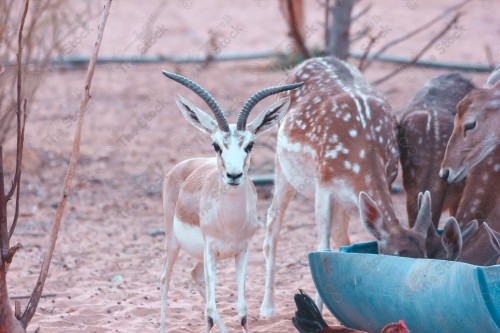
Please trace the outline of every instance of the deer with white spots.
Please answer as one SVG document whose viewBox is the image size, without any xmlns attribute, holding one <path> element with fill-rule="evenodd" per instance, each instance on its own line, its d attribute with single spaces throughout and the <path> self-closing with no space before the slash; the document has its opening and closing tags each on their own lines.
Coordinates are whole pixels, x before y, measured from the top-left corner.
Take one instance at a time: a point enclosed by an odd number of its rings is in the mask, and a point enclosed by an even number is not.
<svg viewBox="0 0 500 333">
<path fill-rule="evenodd" d="M 474 89 L 461 100 L 457 107 L 453 131 L 447 146 L 439 175 L 449 183 L 457 183 L 467 177 L 463 194 L 455 217 L 462 226 L 470 220 L 487 221 L 492 230 L 500 231 L 500 188 L 498 181 L 500 174 L 500 82 L 499 67 L 491 75 L 483 88 Z M 487 243 L 484 232 L 475 234 L 464 243 L 464 247 L 469 243 L 477 243 L 479 247 Z M 474 263 L 474 251 L 463 252 L 462 260 Z"/>
<path fill-rule="evenodd" d="M 205 332 L 210 332 L 215 322 L 221 332 L 228 332 L 216 309 L 215 290 L 217 262 L 223 259 L 231 258 L 235 259 L 238 302 L 237 310 L 243 332 L 247 332 L 247 307 L 245 297 L 245 284 L 248 256 L 248 246 L 258 226 L 256 189 L 248 176 L 250 157 L 254 139 L 275 125 L 284 115 L 289 105 L 289 98 L 285 97 L 272 104 L 251 123 L 246 124 L 250 112 L 262 99 L 274 94 L 299 87 L 301 83 L 264 89 L 253 96 L 246 102 L 238 116 L 238 123 L 229 125 L 223 112 L 211 95 L 198 85 L 182 76 L 163 71 L 167 77 L 180 83 L 193 91 L 205 101 L 215 116 L 215 119 L 180 96 L 176 96 L 176 102 L 185 118 L 196 127 L 208 134 L 215 151 L 215 158 L 193 158 L 177 164 L 165 177 L 163 185 L 163 202 L 166 239 L 166 257 L 161 280 L 162 307 L 161 312 L 161 332 L 165 332 L 166 326 L 167 294 L 173 266 L 181 248 L 199 261 L 192 270 L 192 275 L 205 302 Z"/>
<path fill-rule="evenodd" d="M 291 98 L 291 108 L 279 127 L 275 168 L 275 191 L 272 203 L 268 211 L 264 251 L 266 258 L 266 277 L 265 294 L 261 309 L 261 316 L 275 315 L 274 291 L 276 251 L 279 233 L 286 209 L 295 191 L 314 199 L 316 224 L 319 241 L 318 250 L 329 249 L 331 232 L 336 246 L 349 245 L 348 224 L 351 215 L 360 212 L 362 220 L 370 233 L 379 240 L 379 253 L 415 257 L 426 257 L 425 240 L 428 227 L 431 222 L 429 197 L 425 202 L 413 229 L 408 230 L 400 226 L 391 202 L 389 187 L 397 175 L 398 155 L 396 136 L 396 123 L 390 107 L 381 94 L 372 88 L 364 79 L 359 71 L 349 64 L 333 57 L 309 59 L 289 73 L 288 82 L 299 80 L 305 83 L 301 88 L 284 94 Z M 321 301 L 317 296 L 318 307 L 322 306 Z"/>
<path fill-rule="evenodd" d="M 399 126 L 398 139 L 404 186 L 407 198 L 407 207 L 409 226 L 413 226 L 417 217 L 417 200 L 419 193 L 429 191 L 432 198 L 432 215 L 433 225 L 429 228 L 427 240 L 427 253 L 430 258 L 454 259 L 449 257 L 444 256 L 441 237 L 436 233 L 442 211 L 447 209 L 452 217 L 456 214 L 465 184 L 465 180 L 453 184 L 449 184 L 441 179 L 438 174 L 453 127 L 457 104 L 475 87 L 472 82 L 460 74 L 453 73 L 436 77 L 428 81 L 416 94 L 402 115 Z"/>
</svg>

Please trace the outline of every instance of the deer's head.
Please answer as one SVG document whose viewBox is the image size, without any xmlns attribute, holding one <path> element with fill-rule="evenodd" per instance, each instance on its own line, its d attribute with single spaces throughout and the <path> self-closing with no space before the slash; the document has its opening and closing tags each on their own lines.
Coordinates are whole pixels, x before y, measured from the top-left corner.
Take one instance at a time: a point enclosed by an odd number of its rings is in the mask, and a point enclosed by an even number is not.
<svg viewBox="0 0 500 333">
<path fill-rule="evenodd" d="M 387 221 L 385 216 L 381 213 L 375 202 L 364 192 L 360 192 L 359 199 L 360 214 L 362 221 L 369 233 L 378 240 L 378 249 L 380 254 L 392 255 L 415 258 L 427 258 L 426 240 L 428 229 L 432 223 L 431 204 L 430 194 L 427 190 L 424 195 L 419 197 L 419 211 L 413 228 L 409 229 L 404 228 L 396 221 Z"/>
<path fill-rule="evenodd" d="M 247 125 L 247 119 L 251 111 L 260 101 L 269 96 L 299 87 L 302 83 L 267 88 L 253 95 L 244 105 L 238 116 L 237 124 L 228 124 L 226 117 L 217 103 L 207 91 L 192 81 L 179 75 L 163 71 L 165 76 L 180 83 L 193 91 L 205 101 L 215 117 L 213 117 L 195 106 L 183 97 L 176 95 L 176 102 L 183 115 L 190 123 L 210 136 L 217 159 L 219 174 L 224 183 L 231 186 L 237 186 L 243 183 L 247 174 L 250 163 L 249 156 L 256 138 L 271 128 L 280 121 L 285 114 L 290 103 L 289 97 L 280 99 L 268 107 L 251 123 Z"/>
<path fill-rule="evenodd" d="M 469 170 L 480 162 L 493 151 L 500 141 L 500 132 L 498 129 L 500 125 L 500 120 L 499 116 L 500 108 L 500 82 L 497 82 L 495 86 L 489 89 L 485 88 L 473 90 L 465 97 L 461 100 L 457 106 L 457 113 L 455 117 L 454 129 L 448 143 L 439 174 L 442 178 L 450 183 L 458 182 L 465 178 Z"/>
</svg>

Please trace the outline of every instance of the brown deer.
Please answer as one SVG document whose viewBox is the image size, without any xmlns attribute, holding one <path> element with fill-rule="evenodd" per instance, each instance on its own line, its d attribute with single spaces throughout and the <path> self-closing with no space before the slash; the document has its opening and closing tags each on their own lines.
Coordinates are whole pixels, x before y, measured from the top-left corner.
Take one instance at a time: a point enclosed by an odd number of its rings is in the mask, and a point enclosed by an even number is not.
<svg viewBox="0 0 500 333">
<path fill-rule="evenodd" d="M 206 324 L 204 332 L 210 332 L 215 322 L 221 332 L 227 332 L 226 328 L 216 309 L 215 290 L 217 263 L 221 259 L 234 258 L 237 278 L 238 298 L 237 310 L 243 332 L 247 332 L 247 306 L 245 298 L 245 285 L 248 257 L 248 246 L 258 226 L 256 189 L 248 176 L 250 156 L 254 140 L 275 125 L 284 115 L 289 105 L 290 98 L 284 97 L 270 106 L 247 126 L 247 118 L 257 103 L 269 96 L 280 92 L 299 87 L 302 83 L 264 89 L 252 96 L 242 108 L 236 125 L 229 125 L 224 114 L 212 96 L 201 87 L 190 80 L 179 75 L 163 71 L 164 75 L 192 90 L 202 98 L 214 114 L 215 119 L 180 96 L 176 96 L 176 102 L 184 117 L 193 125 L 207 134 L 215 151 L 215 156 L 211 158 L 193 158 L 175 165 L 165 177 L 163 185 L 163 202 L 166 237 L 166 256 L 161 281 L 162 305 L 160 331 L 165 333 L 168 289 L 173 266 L 181 248 L 199 261 L 192 270 L 192 275 L 206 304 L 205 313 Z"/>
<path fill-rule="evenodd" d="M 436 77 L 428 81 L 416 94 L 401 117 L 398 134 L 398 139 L 403 177 L 403 183 L 407 198 L 408 223 L 412 228 L 417 217 L 417 198 L 420 192 L 430 191 L 432 199 L 432 218 L 434 227 L 438 227 L 440 217 L 443 210 L 448 210 L 452 217 L 456 214 L 465 183 L 465 181 L 449 184 L 441 179 L 438 173 L 453 127 L 453 123 L 456 112 L 456 107 L 462 98 L 474 88 L 473 83 L 457 72 Z M 429 228 L 429 234 L 427 238 L 427 253 L 429 257 L 434 258 L 442 256 L 441 240 L 433 228 Z M 449 224 L 447 228 L 453 228 Z"/>
<path fill-rule="evenodd" d="M 331 229 L 336 246 L 349 245 L 348 226 L 350 216 L 359 210 L 363 222 L 371 234 L 378 239 L 380 253 L 419 257 L 426 257 L 425 240 L 428 227 L 431 222 L 429 201 L 427 197 L 422 212 L 413 228 L 408 230 L 400 226 L 392 205 L 389 187 L 397 175 L 398 155 L 396 136 L 396 123 L 390 107 L 381 94 L 372 88 L 364 79 L 359 71 L 349 64 L 331 57 L 308 59 L 289 73 L 288 82 L 304 81 L 302 88 L 283 94 L 291 98 L 291 108 L 279 127 L 275 168 L 275 191 L 272 203 L 268 211 L 264 251 L 266 258 L 266 277 L 265 294 L 261 309 L 261 316 L 270 316 L 275 314 L 274 294 L 275 264 L 278 236 L 287 206 L 296 191 L 314 200 L 317 232 L 319 239 L 318 251 L 330 248 Z M 317 297 L 318 304 L 321 308 L 321 301 Z"/>
<path fill-rule="evenodd" d="M 457 107 L 458 112 L 455 119 L 453 132 L 448 143 L 439 174 L 442 178 L 450 183 L 460 182 L 467 176 L 466 185 L 456 215 L 457 219 L 462 226 L 468 221 L 475 219 L 481 222 L 487 221 L 490 227 L 496 231 L 500 230 L 500 203 L 498 199 L 500 195 L 500 188 L 496 180 L 500 175 L 500 148 L 499 144 L 500 96 L 499 67 L 491 74 L 483 88 L 474 89 L 461 100 Z M 487 230 L 484 223 L 479 230 L 465 242 L 461 257 L 464 261 L 472 263 L 484 262 L 483 258 L 490 259 L 492 256 L 477 254 L 479 249 L 489 248 L 489 253 L 496 253 L 491 247 Z"/>
<path fill-rule="evenodd" d="M 500 175 L 500 154 L 499 137 L 500 117 L 500 82 L 496 82 L 494 86 L 490 88 L 486 87 L 473 90 L 462 99 L 458 105 L 452 134 L 448 143 L 439 175 L 450 184 L 460 182 L 467 176 L 466 185 L 457 212 L 455 216 L 461 225 L 475 219 L 481 223 L 486 219 L 499 203 L 500 189 L 496 181 Z M 490 218 L 491 227 L 495 230 L 500 230 L 500 220 Z"/>
</svg>

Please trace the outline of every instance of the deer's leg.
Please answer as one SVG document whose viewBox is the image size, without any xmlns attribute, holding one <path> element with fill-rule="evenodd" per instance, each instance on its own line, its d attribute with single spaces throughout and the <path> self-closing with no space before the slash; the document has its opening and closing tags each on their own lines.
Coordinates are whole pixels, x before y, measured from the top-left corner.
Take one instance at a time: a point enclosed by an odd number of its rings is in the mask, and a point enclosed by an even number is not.
<svg viewBox="0 0 500 333">
<path fill-rule="evenodd" d="M 281 170 L 278 159 L 276 159 L 275 171 L 275 189 L 272 203 L 268 211 L 267 218 L 266 232 L 264 244 L 264 253 L 266 260 L 266 271 L 265 292 L 263 301 L 260 310 L 260 316 L 267 317 L 273 316 L 276 312 L 274 300 L 275 261 L 276 257 L 276 251 L 279 233 L 282 225 L 284 215 L 294 191 L 292 186 L 287 181 Z"/>
<path fill-rule="evenodd" d="M 198 290 L 204 301 L 206 301 L 206 286 L 204 274 L 204 263 L 200 261 L 196 263 L 191 272 L 191 275 L 193 279 L 196 284 Z"/>
<path fill-rule="evenodd" d="M 220 333 L 226 333 L 227 331 L 224 324 L 220 318 L 216 308 L 215 295 L 216 276 L 217 268 L 217 259 L 215 254 L 210 248 L 210 242 L 206 240 L 206 244 L 204 254 L 204 272 L 206 284 L 206 306 L 205 311 L 206 327 L 205 332 L 208 333 L 213 328 L 214 323 L 218 325 Z"/>
<path fill-rule="evenodd" d="M 243 333 L 248 333 L 247 322 L 247 305 L 245 297 L 245 285 L 247 269 L 248 259 L 248 248 L 245 251 L 238 253 L 235 257 L 236 276 L 237 280 L 238 296 L 238 314 L 242 328 Z"/>
<path fill-rule="evenodd" d="M 167 240 L 166 251 L 166 255 L 161 278 L 161 311 L 160 332 L 164 333 L 166 329 L 166 322 L 167 300 L 169 285 L 171 277 L 172 270 L 178 255 L 180 247 L 174 235 L 170 235 L 170 236 Z"/>
<path fill-rule="evenodd" d="M 349 232 L 349 221 L 350 219 L 349 212 L 343 208 L 340 204 L 338 204 L 333 206 L 332 220 L 331 224 L 332 226 L 333 239 L 335 246 L 339 248 L 342 246 L 346 246 L 350 245 Z"/>
<path fill-rule="evenodd" d="M 332 202 L 331 191 L 327 188 L 322 186 L 321 183 L 318 183 L 316 188 L 315 195 L 315 218 L 317 230 L 318 239 L 319 241 L 317 250 L 320 251 L 327 249 L 330 249 L 331 225 L 332 219 L 332 209 L 333 207 Z M 320 312 L 322 311 L 323 303 L 318 293 L 316 293 L 316 304 Z"/>
</svg>

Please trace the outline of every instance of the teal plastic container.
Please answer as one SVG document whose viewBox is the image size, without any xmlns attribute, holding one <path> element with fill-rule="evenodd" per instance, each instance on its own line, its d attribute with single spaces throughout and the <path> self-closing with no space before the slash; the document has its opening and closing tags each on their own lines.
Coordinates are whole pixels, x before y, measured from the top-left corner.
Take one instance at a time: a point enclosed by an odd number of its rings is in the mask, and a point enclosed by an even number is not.
<svg viewBox="0 0 500 333">
<path fill-rule="evenodd" d="M 309 253 L 309 263 L 313 279 L 317 289 L 327 308 L 341 323 L 348 327 L 375 333 L 380 332 L 385 325 L 403 319 L 411 332 L 423 333 L 431 332 L 470 333 L 500 332 L 500 265 L 486 267 L 476 266 L 464 263 L 439 260 L 407 258 L 377 254 L 377 242 L 369 242 L 341 248 L 341 252 L 326 251 Z"/>
</svg>

